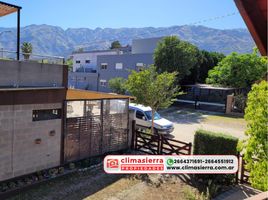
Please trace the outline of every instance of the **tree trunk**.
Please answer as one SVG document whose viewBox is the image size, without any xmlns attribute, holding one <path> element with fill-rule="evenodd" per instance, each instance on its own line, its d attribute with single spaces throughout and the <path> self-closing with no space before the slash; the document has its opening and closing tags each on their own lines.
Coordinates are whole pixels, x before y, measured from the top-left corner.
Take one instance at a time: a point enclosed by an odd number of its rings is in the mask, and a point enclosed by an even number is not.
<svg viewBox="0 0 268 200">
<path fill-rule="evenodd" d="M 155 111 L 156 110 L 152 109 L 152 121 L 151 132 L 153 136 L 154 134 L 154 117 Z"/>
</svg>

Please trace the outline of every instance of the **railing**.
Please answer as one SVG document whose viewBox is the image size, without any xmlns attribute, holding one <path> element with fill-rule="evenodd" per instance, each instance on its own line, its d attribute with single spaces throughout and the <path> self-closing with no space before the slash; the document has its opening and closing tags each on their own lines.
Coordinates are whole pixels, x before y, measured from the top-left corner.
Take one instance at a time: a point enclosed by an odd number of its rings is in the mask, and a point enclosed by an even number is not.
<svg viewBox="0 0 268 200">
<path fill-rule="evenodd" d="M 157 132 L 153 135 L 147 132 L 151 130 L 145 127 L 143 128 L 145 129 L 138 130 L 136 125 L 135 127 L 135 122 L 133 122 L 133 126 L 132 131 L 133 131 L 132 140 L 132 149 L 143 152 L 143 153 L 157 155 L 170 155 L 174 154 L 179 155 L 190 155 L 191 153 L 192 148 L 192 144 L 173 139 L 167 138 L 167 136 L 163 134 L 158 134 Z M 141 127 L 140 125 L 139 128 Z"/>
<path fill-rule="evenodd" d="M 36 54 L 30 53 L 20 53 L 20 60 L 23 61 L 32 61 L 41 63 L 58 64 L 65 64 L 65 58 L 60 56 L 55 56 Z M 2 48 L 0 50 L 0 59 L 11 60 L 16 60 L 16 56 L 17 52 L 16 51 L 12 51 L 6 50 Z"/>
</svg>

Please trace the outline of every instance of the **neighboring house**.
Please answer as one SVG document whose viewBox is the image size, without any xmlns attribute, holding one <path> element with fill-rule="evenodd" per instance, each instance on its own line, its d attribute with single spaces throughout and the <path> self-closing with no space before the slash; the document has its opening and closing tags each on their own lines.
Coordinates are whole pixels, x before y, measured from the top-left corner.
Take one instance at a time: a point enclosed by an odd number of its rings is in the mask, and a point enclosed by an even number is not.
<svg viewBox="0 0 268 200">
<path fill-rule="evenodd" d="M 80 53 L 76 53 L 72 55 L 73 59 L 73 72 L 69 72 L 69 80 L 68 87 L 72 88 L 83 89 L 87 89 L 99 91 L 104 92 L 111 92 L 111 91 L 108 85 L 109 80 L 118 77 L 126 78 L 127 79 L 132 70 L 138 71 L 154 63 L 153 58 L 153 54 L 158 42 L 163 38 L 161 37 L 157 38 L 137 39 L 132 41 L 132 47 L 128 46 L 120 48 L 116 50 L 96 51 L 84 52 Z M 84 64 L 94 57 L 94 62 L 91 62 L 91 65 L 86 65 Z"/>
<path fill-rule="evenodd" d="M 97 56 L 102 55 L 117 55 L 122 54 L 122 51 L 118 50 L 119 49 L 115 49 L 113 50 L 102 50 L 92 51 L 76 52 L 72 54 L 73 62 L 73 72 L 88 72 L 88 73 L 92 72 L 96 72 L 97 64 Z"/>
<path fill-rule="evenodd" d="M 98 56 L 98 60 L 97 65 L 98 63 L 99 82 L 98 91 L 105 92 L 111 92 L 111 91 L 108 84 L 109 80 L 117 77 L 121 77 L 127 79 L 132 70 L 134 70 L 139 71 L 148 66 L 152 64 L 153 64 L 153 54 L 151 53 L 148 53 L 144 54 L 130 54 L 116 55 L 112 55 Z"/>
</svg>

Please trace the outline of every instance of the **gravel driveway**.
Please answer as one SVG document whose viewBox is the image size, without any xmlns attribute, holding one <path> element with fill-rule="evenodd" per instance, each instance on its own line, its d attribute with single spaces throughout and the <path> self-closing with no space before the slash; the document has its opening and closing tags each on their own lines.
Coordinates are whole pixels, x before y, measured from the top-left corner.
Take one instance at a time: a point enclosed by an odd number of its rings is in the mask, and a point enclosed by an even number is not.
<svg viewBox="0 0 268 200">
<path fill-rule="evenodd" d="M 159 111 L 161 116 L 173 122 L 175 127 L 174 131 L 172 134 L 174 138 L 182 141 L 189 142 L 193 142 L 195 130 L 202 129 L 218 132 L 224 133 L 236 137 L 240 139 L 245 139 L 246 137 L 244 133 L 246 129 L 246 123 L 244 119 L 240 117 L 231 117 L 220 113 L 216 113 L 197 110 L 179 108 L 177 107 L 172 107 Z"/>
</svg>

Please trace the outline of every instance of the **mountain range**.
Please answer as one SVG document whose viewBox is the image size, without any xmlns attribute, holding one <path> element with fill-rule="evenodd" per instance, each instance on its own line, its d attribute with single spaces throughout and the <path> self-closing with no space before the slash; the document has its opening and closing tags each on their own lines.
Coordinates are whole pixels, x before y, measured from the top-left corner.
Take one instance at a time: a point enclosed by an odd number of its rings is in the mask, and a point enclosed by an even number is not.
<svg viewBox="0 0 268 200">
<path fill-rule="evenodd" d="M 75 50 L 82 48 L 85 50 L 101 50 L 109 48 L 112 41 L 119 40 L 122 45 L 131 45 L 132 39 L 167 36 L 170 35 L 177 35 L 181 39 L 190 42 L 195 45 L 204 50 L 221 52 L 225 54 L 228 54 L 234 51 L 241 53 L 249 53 L 255 45 L 247 29 L 226 29 L 224 30 L 211 28 L 203 26 L 191 26 L 187 25 L 183 26 L 161 27 L 157 28 L 152 27 L 138 28 L 98 28 L 94 29 L 84 28 L 69 28 L 65 30 L 58 26 L 44 25 L 31 25 L 21 28 L 21 42 L 27 41 L 33 44 L 33 53 L 45 55 L 63 56 L 67 57 Z M 0 28 L 0 33 L 4 31 L 11 31 L 1 34 L 0 35 L 0 47 L 9 50 L 15 50 L 16 44 L 16 28 Z"/>
</svg>

